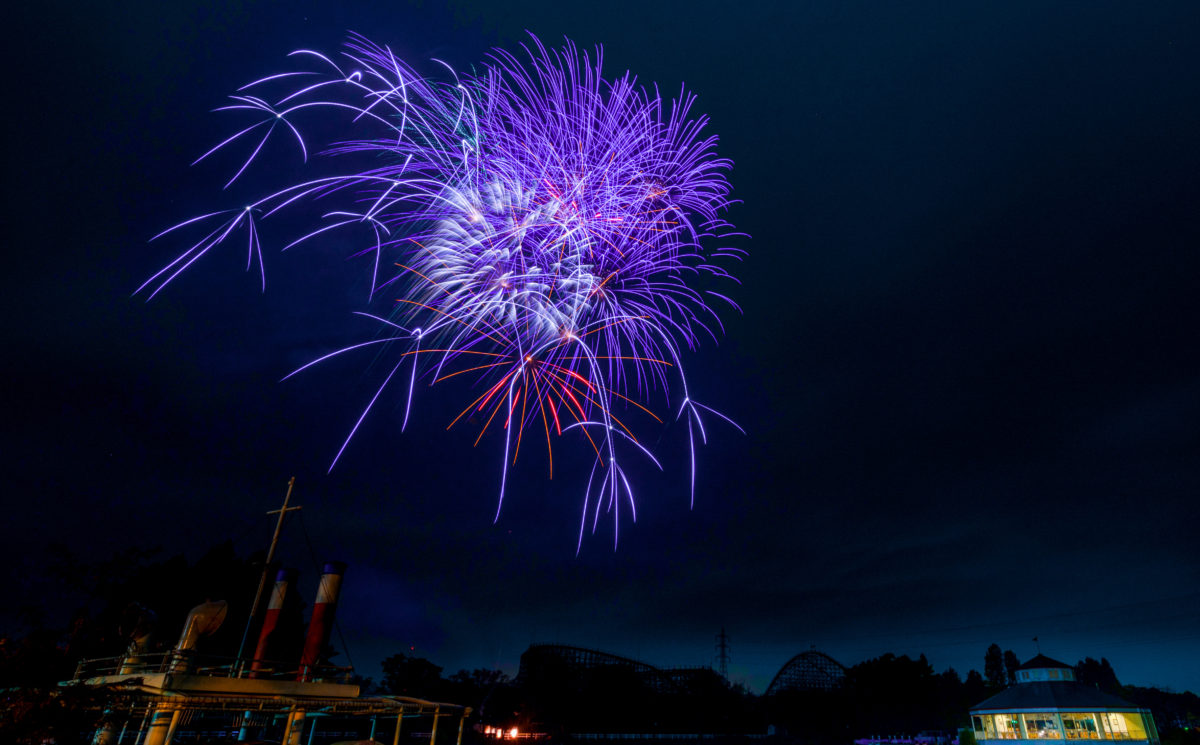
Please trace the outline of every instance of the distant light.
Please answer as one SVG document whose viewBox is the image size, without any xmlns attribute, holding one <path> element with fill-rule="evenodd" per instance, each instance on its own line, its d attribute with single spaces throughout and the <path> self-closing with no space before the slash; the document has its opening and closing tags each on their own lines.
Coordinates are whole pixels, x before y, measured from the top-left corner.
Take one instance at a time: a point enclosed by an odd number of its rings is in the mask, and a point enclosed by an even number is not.
<svg viewBox="0 0 1200 745">
<path fill-rule="evenodd" d="M 518 736 L 518 728 L 513 726 L 509 732 L 510 739 L 516 739 Z"/>
</svg>

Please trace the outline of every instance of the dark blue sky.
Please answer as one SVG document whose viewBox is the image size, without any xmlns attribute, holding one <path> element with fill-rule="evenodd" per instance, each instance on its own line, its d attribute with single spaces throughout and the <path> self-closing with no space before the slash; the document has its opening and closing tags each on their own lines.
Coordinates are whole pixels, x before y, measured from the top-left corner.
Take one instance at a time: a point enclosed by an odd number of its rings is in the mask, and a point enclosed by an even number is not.
<svg viewBox="0 0 1200 745">
<path fill-rule="evenodd" d="M 709 664 L 721 625 L 732 636 L 732 674 L 760 692 L 790 655 L 814 645 L 848 665 L 888 651 L 927 655 L 936 668 L 977 669 L 991 641 L 1031 657 L 1035 634 L 1052 658 L 1108 657 L 1122 682 L 1200 690 L 1200 509 L 1200 354 L 1196 287 L 1200 265 L 1200 7 L 1193 3 L 610 3 L 340 3 L 25 3 L 5 36 L 12 112 L 6 119 L 4 344 L 10 398 L 3 451 L 8 522 L 0 558 L 23 603 L 53 596 L 38 568 L 60 540 L 102 555 L 134 542 L 195 554 L 229 535 L 246 551 L 263 546 L 289 475 L 320 554 L 349 562 L 341 622 L 353 659 L 370 676 L 379 657 L 410 647 L 448 668 L 500 665 L 511 672 L 528 643 L 547 640 L 599 647 L 663 665 Z M 282 384 L 277 380 L 303 362 L 373 331 L 350 316 L 365 293 L 361 267 L 336 259 L 341 243 L 269 259 L 266 296 L 235 251 L 210 257 L 148 306 L 129 293 L 184 246 L 145 241 L 167 225 L 241 198 L 218 193 L 229 164 L 186 165 L 234 130 L 211 110 L 245 81 L 288 68 L 284 54 L 300 46 L 335 51 L 348 29 L 364 33 L 419 66 L 432 56 L 466 69 L 495 45 L 513 48 L 524 32 L 604 46 L 610 75 L 629 70 L 669 91 L 686 81 L 734 164 L 735 224 L 753 235 L 726 338 L 689 361 L 693 389 L 746 426 L 747 437 L 721 430 L 703 455 L 695 510 L 689 512 L 678 429 L 663 431 L 668 473 L 643 475 L 638 525 L 624 525 L 618 552 L 603 533 L 574 555 L 580 474 L 559 473 L 551 483 L 535 458 L 521 467 L 499 523 L 492 525 L 499 453 L 445 427 L 462 390 L 437 391 L 418 401 L 408 433 L 398 433 L 402 401 L 385 400 L 330 477 L 323 471 L 381 374 L 365 360 L 338 362 Z M 284 537 L 285 558 L 308 570 L 308 551 L 296 525 Z M 281 148 L 264 177 L 286 184 L 298 162 Z"/>
</svg>

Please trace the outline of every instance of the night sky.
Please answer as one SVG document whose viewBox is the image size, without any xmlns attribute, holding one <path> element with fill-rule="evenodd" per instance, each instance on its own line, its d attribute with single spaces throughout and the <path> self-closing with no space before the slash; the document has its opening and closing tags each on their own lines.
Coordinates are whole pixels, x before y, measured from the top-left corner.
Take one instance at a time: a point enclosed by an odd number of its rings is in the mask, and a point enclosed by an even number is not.
<svg viewBox="0 0 1200 745">
<path fill-rule="evenodd" d="M 4 249 L 4 512 L 0 578 L 8 588 L 0 628 L 18 628 L 21 606 L 71 610 L 40 567 L 64 544 L 97 558 L 134 544 L 195 557 L 227 537 L 244 553 L 265 547 L 289 476 L 318 556 L 349 562 L 339 621 L 353 662 L 370 677 L 384 655 L 411 650 L 447 668 L 500 667 L 511 673 L 530 642 L 559 642 L 601 648 L 663 666 L 712 664 L 720 628 L 732 638 L 731 676 L 760 693 L 790 656 L 814 646 L 848 665 L 888 652 L 926 655 L 935 668 L 980 669 L 988 643 L 1063 660 L 1108 657 L 1122 682 L 1200 691 L 1200 302 L 1200 5 L 1194 2 L 980 3 L 735 2 L 507 3 L 170 2 L 63 3 L 50 0 L 7 11 Z M 187 245 L 146 240 L 167 226 L 294 178 L 300 163 L 294 148 L 269 149 L 256 175 L 222 195 L 234 158 L 187 165 L 236 129 L 212 109 L 244 82 L 289 68 L 285 53 L 301 46 L 335 52 L 349 30 L 362 32 L 427 72 L 431 56 L 466 70 L 495 45 L 513 49 L 527 28 L 544 39 L 603 45 L 610 76 L 629 70 L 670 92 L 686 81 L 734 165 L 732 222 L 751 235 L 725 337 L 687 360 L 695 396 L 740 421 L 748 435 L 717 426 L 700 462 L 695 508 L 689 511 L 683 429 L 652 431 L 667 471 L 638 470 L 639 522 L 623 524 L 616 552 L 607 523 L 575 553 L 583 459 L 561 462 L 551 482 L 537 452 L 521 457 L 500 520 L 493 524 L 502 442 L 493 438 L 472 449 L 472 429 L 445 430 L 469 390 L 448 385 L 423 392 L 402 435 L 403 396 L 384 397 L 331 476 L 324 471 L 385 371 L 368 356 L 342 359 L 281 383 L 299 365 L 375 331 L 353 315 L 366 297 L 364 265 L 346 260 L 349 236 L 268 258 L 265 295 L 237 245 L 206 258 L 150 304 L 130 293 Z M 302 594 L 311 601 L 316 579 L 300 522 L 285 527 L 282 557 L 303 570 Z M 278 250 L 289 226 L 264 223 L 264 242 Z"/>
</svg>

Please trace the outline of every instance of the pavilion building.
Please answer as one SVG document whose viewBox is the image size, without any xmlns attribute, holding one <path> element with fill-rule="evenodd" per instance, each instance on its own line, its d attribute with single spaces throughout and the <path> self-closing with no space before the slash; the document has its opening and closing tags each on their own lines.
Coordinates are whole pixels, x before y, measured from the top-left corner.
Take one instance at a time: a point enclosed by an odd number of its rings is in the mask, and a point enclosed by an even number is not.
<svg viewBox="0 0 1200 745">
<path fill-rule="evenodd" d="M 979 745 L 1015 745 L 1012 741 L 1048 745 L 1045 740 L 1119 740 L 1125 745 L 1159 745 L 1160 741 L 1151 713 L 1117 697 L 1076 681 L 1073 667 L 1040 654 L 1019 667 L 1016 672 L 1016 684 L 969 709 L 975 737 Z"/>
</svg>

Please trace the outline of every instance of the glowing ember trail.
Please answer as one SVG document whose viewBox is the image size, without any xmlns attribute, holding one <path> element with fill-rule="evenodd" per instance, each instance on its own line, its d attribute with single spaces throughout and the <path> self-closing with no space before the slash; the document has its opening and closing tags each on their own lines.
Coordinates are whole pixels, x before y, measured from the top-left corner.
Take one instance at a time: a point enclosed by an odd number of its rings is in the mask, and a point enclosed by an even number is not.
<svg viewBox="0 0 1200 745">
<path fill-rule="evenodd" d="M 490 430 L 504 441 L 497 514 L 525 432 L 544 438 L 552 478 L 554 437 L 582 439 L 595 454 L 583 496 L 579 541 L 604 512 L 618 518 L 625 502 L 635 517 L 634 491 L 618 459 L 618 450 L 636 453 L 663 467 L 634 434 L 636 426 L 662 421 L 647 404 L 652 391 L 687 425 L 693 502 L 696 446 L 707 439 L 704 421 L 709 415 L 738 426 L 691 397 L 681 357 L 721 326 L 711 300 L 738 308 L 725 294 L 701 288 L 734 278 L 720 264 L 744 254 L 723 242 L 738 235 L 721 216 L 731 203 L 726 173 L 732 164 L 715 154 L 716 137 L 702 133 L 707 119 L 690 114 L 694 96 L 683 90 L 668 102 L 627 73 L 610 81 L 602 76 L 602 52 L 583 53 L 572 44 L 549 50 L 534 37 L 521 58 L 498 50 L 470 77 L 446 68 L 439 80 L 420 76 L 385 48 L 353 34 L 339 58 L 304 49 L 289 56 L 308 68 L 272 75 L 245 85 L 221 109 L 254 119 L 198 159 L 228 148 L 246 148 L 227 187 L 251 167 L 272 135 L 293 141 L 306 163 L 312 150 L 298 123 L 311 114 L 339 117 L 355 138 L 334 142 L 322 151 L 348 166 L 342 173 L 287 186 L 240 208 L 189 219 L 159 235 L 193 232 L 200 238 L 137 290 L 152 298 L 202 256 L 235 237 L 267 285 L 258 223 L 284 209 L 308 211 L 319 223 L 282 247 L 286 250 L 320 240 L 333 230 L 352 231 L 362 247 L 353 257 L 370 257 L 370 298 L 396 302 L 389 317 L 361 313 L 379 324 L 381 335 L 312 361 L 295 373 L 334 356 L 371 348 L 392 356 L 388 373 L 332 460 L 331 470 L 385 388 L 406 385 L 405 427 L 416 386 L 452 378 L 472 379 L 480 395 L 449 423 L 451 428 L 472 411 L 484 419 L 475 444 Z M 646 421 L 620 420 L 613 404 Z"/>
</svg>

